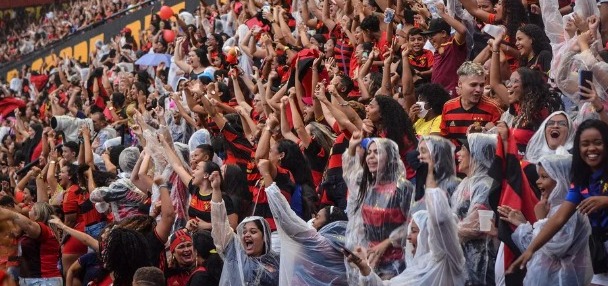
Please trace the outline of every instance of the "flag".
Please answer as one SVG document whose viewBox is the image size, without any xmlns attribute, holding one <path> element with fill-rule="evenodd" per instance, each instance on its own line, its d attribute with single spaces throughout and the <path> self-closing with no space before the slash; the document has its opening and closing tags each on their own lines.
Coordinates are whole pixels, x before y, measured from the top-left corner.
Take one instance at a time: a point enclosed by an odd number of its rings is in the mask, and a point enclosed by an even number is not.
<svg viewBox="0 0 608 286">
<path fill-rule="evenodd" d="M 495 213 L 498 206 L 505 205 L 522 212 L 527 221 L 533 224 L 536 220 L 534 208 L 539 199 L 529 183 L 528 179 L 523 169 L 530 164 L 526 162 L 521 162 L 518 158 L 518 152 L 517 145 L 513 136 L 509 136 L 507 150 L 502 143 L 502 139 L 499 135 L 495 159 L 488 174 L 498 183 L 492 189 L 490 195 L 490 204 Z M 502 220 L 498 219 L 498 237 L 504 244 L 504 266 L 505 270 L 522 254 L 511 238 L 511 236 L 515 229 L 511 224 Z M 518 270 L 514 273 L 505 275 L 506 285 L 522 285 L 525 274 L 524 270 Z"/>
<path fill-rule="evenodd" d="M 15 109 L 20 108 L 26 107 L 26 103 L 22 100 L 18 98 L 12 97 L 6 97 L 1 99 L 0 100 L 0 114 L 2 118 L 6 118 L 8 114 L 12 113 Z"/>
</svg>

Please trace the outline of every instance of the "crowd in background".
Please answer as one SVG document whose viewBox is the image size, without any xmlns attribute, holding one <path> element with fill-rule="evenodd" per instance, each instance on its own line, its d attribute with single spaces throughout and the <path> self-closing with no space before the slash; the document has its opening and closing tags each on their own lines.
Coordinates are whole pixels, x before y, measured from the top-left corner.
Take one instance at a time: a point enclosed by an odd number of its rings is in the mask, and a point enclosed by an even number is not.
<svg viewBox="0 0 608 286">
<path fill-rule="evenodd" d="M 61 40 L 72 34 L 92 26 L 102 24 L 104 20 L 119 12 L 139 5 L 142 0 L 97 0 L 91 1 L 73 0 L 62 3 L 31 7 L 22 7 L 8 10 L 0 11 L 0 58 L 0 65 L 13 61 L 18 60 L 23 56 Z"/>
</svg>

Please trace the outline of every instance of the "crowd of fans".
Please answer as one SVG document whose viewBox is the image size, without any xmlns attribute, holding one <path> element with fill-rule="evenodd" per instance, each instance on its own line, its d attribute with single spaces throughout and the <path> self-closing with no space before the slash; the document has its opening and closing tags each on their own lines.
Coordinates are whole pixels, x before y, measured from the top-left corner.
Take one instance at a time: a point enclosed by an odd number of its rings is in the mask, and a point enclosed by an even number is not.
<svg viewBox="0 0 608 286">
<path fill-rule="evenodd" d="M 260 1 L 223 1 L 170 15 L 155 14 L 137 42 L 128 28 L 106 43 L 98 42 L 88 62 L 56 55 L 48 68 L 34 72 L 26 67 L 2 89 L 3 116 L 0 131 L 0 263 L 2 283 L 30 285 L 348 285 L 608 285 L 608 147 L 608 112 L 605 108 L 608 89 L 608 3 L 591 0 L 526 2 L 511 0 L 386 1 L 382 0 Z"/>
<path fill-rule="evenodd" d="M 0 66 L 8 62 L 19 60 L 22 56 L 61 40 L 72 34 L 92 26 L 104 23 L 106 19 L 121 11 L 138 6 L 142 0 L 72 0 L 57 4 L 53 4 L 35 7 L 22 7 L 8 10 L 0 11 Z"/>
</svg>

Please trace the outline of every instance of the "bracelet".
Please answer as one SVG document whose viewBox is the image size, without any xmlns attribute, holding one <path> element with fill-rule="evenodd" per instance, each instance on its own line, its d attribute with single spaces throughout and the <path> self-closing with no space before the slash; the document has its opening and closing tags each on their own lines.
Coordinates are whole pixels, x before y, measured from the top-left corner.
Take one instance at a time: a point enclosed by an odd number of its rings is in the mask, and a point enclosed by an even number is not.
<svg viewBox="0 0 608 286">
<path fill-rule="evenodd" d="M 56 161 L 51 161 L 48 163 L 52 164 L 56 164 Z"/>
<path fill-rule="evenodd" d="M 496 50 L 498 51 L 492 51 L 492 53 L 496 53 L 496 54 L 500 53 L 500 50 Z"/>
<path fill-rule="evenodd" d="M 339 103 L 340 106 L 345 106 L 343 107 L 349 106 L 349 103 L 347 102 L 343 102 L 345 103 Z"/>
</svg>

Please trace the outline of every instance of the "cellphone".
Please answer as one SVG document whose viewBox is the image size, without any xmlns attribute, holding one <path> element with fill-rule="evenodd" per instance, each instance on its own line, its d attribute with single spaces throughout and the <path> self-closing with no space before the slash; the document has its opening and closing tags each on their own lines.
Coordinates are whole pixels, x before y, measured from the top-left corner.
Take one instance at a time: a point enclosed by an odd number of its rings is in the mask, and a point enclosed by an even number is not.
<svg viewBox="0 0 608 286">
<path fill-rule="evenodd" d="M 395 10 L 390 8 L 387 8 L 385 11 L 384 19 L 384 23 L 391 23 L 395 15 Z"/>
<path fill-rule="evenodd" d="M 590 83 L 593 79 L 593 75 L 592 71 L 586 70 L 580 70 L 579 75 L 579 86 L 589 89 L 591 88 L 591 85 L 586 81 L 590 81 Z M 581 95 L 580 98 L 583 99 L 587 99 L 585 96 Z"/>
</svg>

